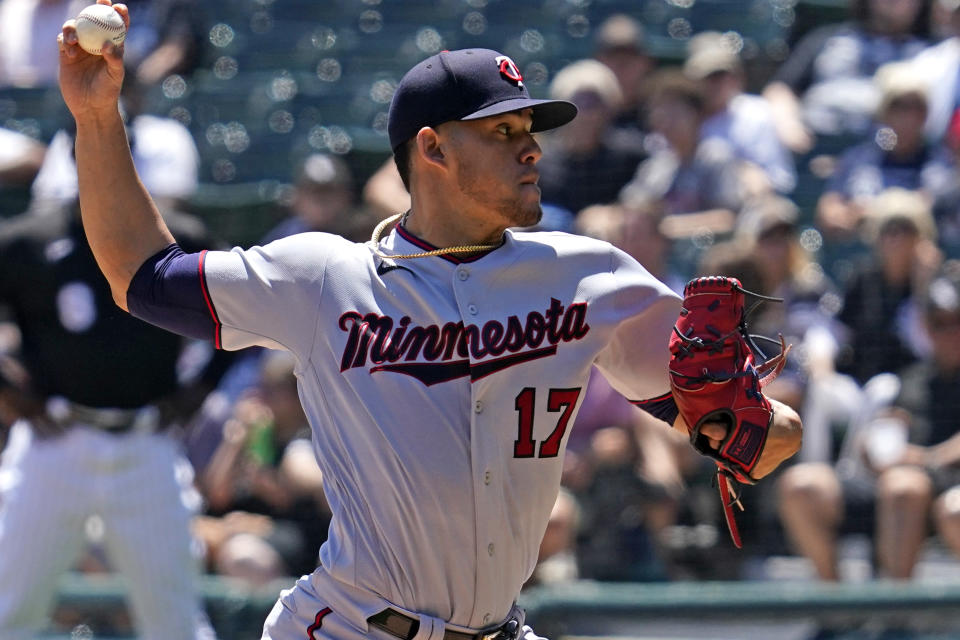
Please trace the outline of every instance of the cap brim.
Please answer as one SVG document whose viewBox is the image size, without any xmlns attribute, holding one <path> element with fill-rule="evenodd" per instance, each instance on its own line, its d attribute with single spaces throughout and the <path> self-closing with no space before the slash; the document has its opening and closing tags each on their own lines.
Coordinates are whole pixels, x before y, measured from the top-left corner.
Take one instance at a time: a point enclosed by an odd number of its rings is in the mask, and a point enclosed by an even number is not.
<svg viewBox="0 0 960 640">
<path fill-rule="evenodd" d="M 556 128 L 568 123 L 577 115 L 577 108 L 573 103 L 560 100 L 539 100 L 527 98 L 518 98 L 499 102 L 461 118 L 459 120 L 473 120 L 530 108 L 533 112 L 533 121 L 531 131 L 535 133 Z"/>
</svg>

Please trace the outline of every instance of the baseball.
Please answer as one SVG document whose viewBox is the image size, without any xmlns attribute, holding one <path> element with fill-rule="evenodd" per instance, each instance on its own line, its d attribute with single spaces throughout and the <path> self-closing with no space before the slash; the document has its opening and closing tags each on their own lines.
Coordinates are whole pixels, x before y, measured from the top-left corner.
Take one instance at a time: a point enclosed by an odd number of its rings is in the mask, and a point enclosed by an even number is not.
<svg viewBox="0 0 960 640">
<path fill-rule="evenodd" d="M 87 52 L 94 55 L 102 55 L 101 48 L 105 42 L 109 41 L 118 46 L 123 43 L 126 35 L 126 28 L 121 17 L 111 5 L 94 4 L 87 7 L 80 12 L 76 19 L 76 29 L 79 46 Z"/>
</svg>

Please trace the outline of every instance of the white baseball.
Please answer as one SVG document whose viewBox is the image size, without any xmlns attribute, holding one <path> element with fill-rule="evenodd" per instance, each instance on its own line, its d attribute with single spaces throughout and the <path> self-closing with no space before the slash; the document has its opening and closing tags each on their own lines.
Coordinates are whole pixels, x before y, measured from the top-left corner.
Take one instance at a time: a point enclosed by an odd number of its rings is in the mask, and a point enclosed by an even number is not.
<svg viewBox="0 0 960 640">
<path fill-rule="evenodd" d="M 76 19 L 76 29 L 79 46 L 90 54 L 101 55 L 103 43 L 109 41 L 118 46 L 124 42 L 126 35 L 126 29 L 122 18 L 111 5 L 94 4 L 87 7 L 80 12 Z"/>
</svg>

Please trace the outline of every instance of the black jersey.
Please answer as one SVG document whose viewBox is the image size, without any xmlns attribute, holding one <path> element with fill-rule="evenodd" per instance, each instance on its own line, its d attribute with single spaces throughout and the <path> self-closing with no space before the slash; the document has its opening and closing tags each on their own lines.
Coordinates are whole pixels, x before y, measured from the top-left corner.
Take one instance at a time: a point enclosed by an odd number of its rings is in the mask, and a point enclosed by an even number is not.
<svg viewBox="0 0 960 640">
<path fill-rule="evenodd" d="M 93 407 L 137 408 L 156 401 L 177 389 L 177 365 L 182 338 L 132 317 L 114 304 L 108 283 L 97 266 L 84 234 L 77 203 L 47 207 L 20 215 L 0 223 L 0 306 L 19 327 L 22 335 L 21 355 L 38 392 Z M 193 246 L 204 243 L 202 223 L 182 213 L 164 217 L 179 242 Z"/>
</svg>

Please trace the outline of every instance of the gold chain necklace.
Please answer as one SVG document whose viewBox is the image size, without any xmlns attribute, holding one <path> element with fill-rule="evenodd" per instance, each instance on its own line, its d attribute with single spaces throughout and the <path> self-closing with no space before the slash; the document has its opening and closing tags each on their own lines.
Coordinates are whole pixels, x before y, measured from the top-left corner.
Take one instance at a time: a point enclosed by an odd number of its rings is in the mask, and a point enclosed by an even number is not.
<svg viewBox="0 0 960 640">
<path fill-rule="evenodd" d="M 398 221 L 410 212 L 393 215 L 381 221 L 374 230 L 372 234 L 371 241 L 373 244 L 373 251 L 378 257 L 386 259 L 409 259 L 435 256 L 452 253 L 473 253 L 491 250 L 499 247 L 501 243 L 478 245 L 464 245 L 438 249 L 411 254 L 389 255 L 380 251 L 379 246 L 380 237 L 384 230 L 390 225 Z"/>
</svg>

